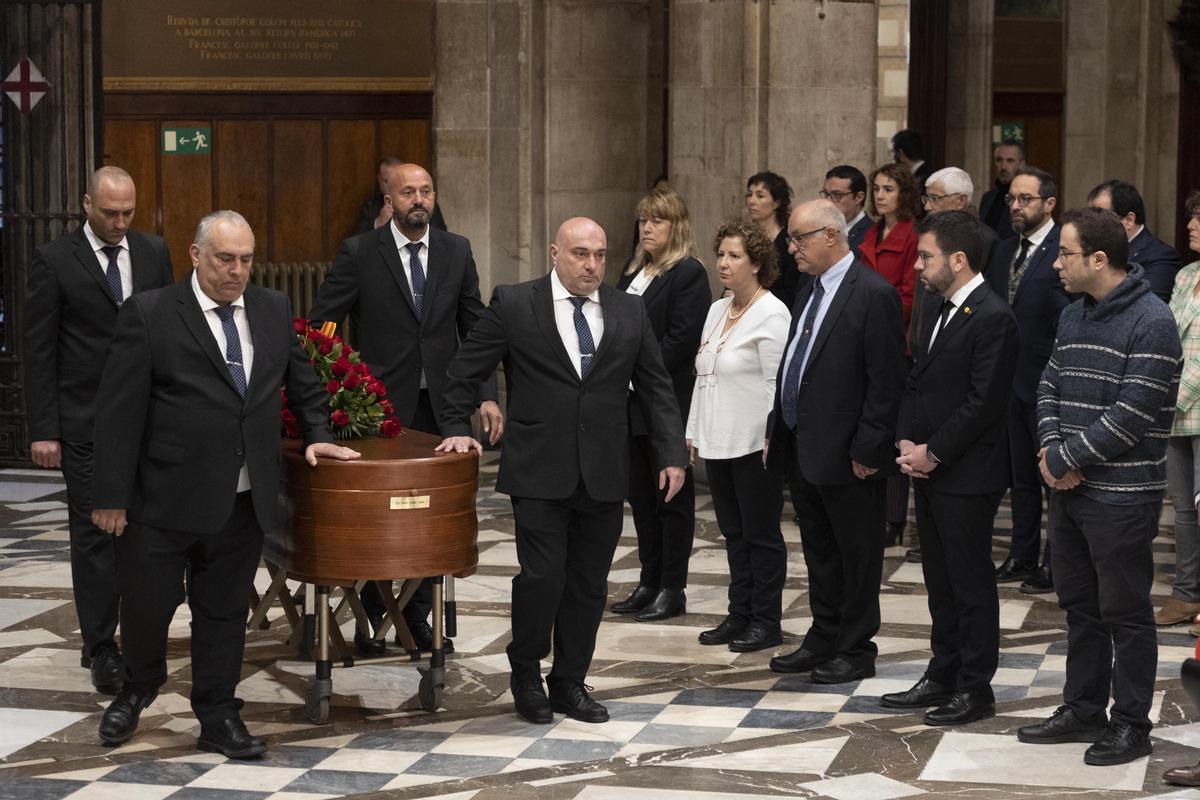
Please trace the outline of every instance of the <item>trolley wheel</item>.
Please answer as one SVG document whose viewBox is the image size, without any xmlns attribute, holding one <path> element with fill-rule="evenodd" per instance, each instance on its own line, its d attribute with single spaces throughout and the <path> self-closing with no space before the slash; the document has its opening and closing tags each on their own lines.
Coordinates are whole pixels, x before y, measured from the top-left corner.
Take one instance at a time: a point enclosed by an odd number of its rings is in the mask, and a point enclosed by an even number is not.
<svg viewBox="0 0 1200 800">
<path fill-rule="evenodd" d="M 432 712 L 441 707 L 442 696 L 445 684 L 445 674 L 443 668 L 432 668 L 422 671 L 422 676 L 419 686 L 419 699 L 422 710 Z"/>
<path fill-rule="evenodd" d="M 331 690 L 331 680 L 316 679 L 308 688 L 305 699 L 305 709 L 308 719 L 314 724 L 323 724 L 328 721 L 329 717 Z"/>
</svg>

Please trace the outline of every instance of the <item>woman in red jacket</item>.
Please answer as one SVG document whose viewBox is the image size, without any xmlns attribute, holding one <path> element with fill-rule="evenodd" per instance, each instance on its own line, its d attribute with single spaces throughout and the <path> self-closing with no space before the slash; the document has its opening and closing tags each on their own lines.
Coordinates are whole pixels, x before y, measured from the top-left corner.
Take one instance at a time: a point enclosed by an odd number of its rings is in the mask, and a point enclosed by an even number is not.
<svg viewBox="0 0 1200 800">
<path fill-rule="evenodd" d="M 920 212 L 921 204 L 917 183 L 907 166 L 890 162 L 878 168 L 869 177 L 872 188 L 868 210 L 878 220 L 867 232 L 859 251 L 861 258 L 890 282 L 898 291 L 902 304 L 905 328 L 908 328 L 916 282 L 915 266 L 917 246 L 917 237 L 912 223 Z"/>
</svg>

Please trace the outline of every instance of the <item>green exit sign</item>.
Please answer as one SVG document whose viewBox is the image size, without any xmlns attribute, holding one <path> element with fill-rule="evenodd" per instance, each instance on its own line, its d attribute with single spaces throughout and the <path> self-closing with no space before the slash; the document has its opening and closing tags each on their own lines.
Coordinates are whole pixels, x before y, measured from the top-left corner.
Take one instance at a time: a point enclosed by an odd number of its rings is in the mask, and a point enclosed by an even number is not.
<svg viewBox="0 0 1200 800">
<path fill-rule="evenodd" d="M 210 153 L 211 145 L 211 127 L 201 128 L 164 128 L 162 132 L 162 153 L 167 154 L 176 154 L 185 155 Z"/>
</svg>

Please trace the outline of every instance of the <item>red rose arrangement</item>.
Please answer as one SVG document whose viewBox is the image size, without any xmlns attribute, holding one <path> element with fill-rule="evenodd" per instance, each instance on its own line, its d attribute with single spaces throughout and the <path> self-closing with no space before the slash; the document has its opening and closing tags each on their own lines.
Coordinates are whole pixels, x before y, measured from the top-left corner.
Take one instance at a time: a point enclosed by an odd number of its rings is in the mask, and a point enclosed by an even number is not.
<svg viewBox="0 0 1200 800">
<path fill-rule="evenodd" d="M 295 318 L 294 329 L 317 376 L 329 395 L 330 427 L 336 438 L 352 438 L 378 434 L 390 438 L 400 434 L 402 427 L 394 417 L 392 403 L 386 398 L 387 390 L 383 383 L 374 377 L 358 352 L 335 335 L 336 323 L 327 322 L 319 329 L 310 327 L 307 319 Z M 284 390 L 281 418 L 285 434 L 292 438 L 300 438 L 300 433 L 295 416 L 288 406 L 287 398 Z"/>
</svg>

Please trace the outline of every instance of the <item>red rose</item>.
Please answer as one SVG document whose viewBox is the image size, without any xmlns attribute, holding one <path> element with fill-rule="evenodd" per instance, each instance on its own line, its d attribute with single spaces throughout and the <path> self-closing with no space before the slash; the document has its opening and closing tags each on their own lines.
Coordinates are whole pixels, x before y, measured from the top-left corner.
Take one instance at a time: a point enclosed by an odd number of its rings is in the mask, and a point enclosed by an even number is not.
<svg viewBox="0 0 1200 800">
<path fill-rule="evenodd" d="M 362 380 L 358 374 L 353 371 L 346 375 L 343 381 L 343 384 L 346 389 L 356 389 L 362 382 Z"/>
<path fill-rule="evenodd" d="M 301 318 L 295 318 L 293 322 L 294 330 L 297 334 L 304 334 L 308 327 L 308 320 Z"/>
<path fill-rule="evenodd" d="M 377 396 L 377 398 L 383 398 L 387 396 L 387 388 L 380 380 L 374 379 L 370 387 L 369 391 Z"/>
<path fill-rule="evenodd" d="M 351 369 L 351 365 L 344 355 L 338 358 L 331 366 L 331 371 L 335 376 L 342 377 L 348 374 Z"/>
<path fill-rule="evenodd" d="M 325 387 L 328 394 L 332 395 L 336 393 L 341 388 L 341 384 L 336 380 L 330 380 Z"/>
<path fill-rule="evenodd" d="M 288 425 L 294 424 L 296 419 L 295 416 L 291 410 L 287 408 L 283 408 L 281 412 L 281 418 L 284 423 Z"/>
<path fill-rule="evenodd" d="M 333 348 L 333 342 L 326 340 L 317 345 L 317 352 L 323 355 L 327 355 L 331 353 Z"/>
<path fill-rule="evenodd" d="M 380 401 L 380 405 L 382 412 L 386 415 L 390 415 L 394 412 L 394 408 L 392 402 L 385 399 Z"/>
<path fill-rule="evenodd" d="M 346 426 L 349 422 L 349 415 L 344 411 L 339 409 L 332 412 L 331 419 L 333 424 L 337 426 Z"/>
<path fill-rule="evenodd" d="M 309 329 L 305 335 L 309 341 L 316 342 L 320 341 L 324 338 L 320 331 L 316 329 Z"/>
<path fill-rule="evenodd" d="M 395 418 L 388 418 L 383 421 L 381 425 L 380 432 L 384 437 L 392 438 L 399 435 L 402 430 L 400 423 Z"/>
</svg>

